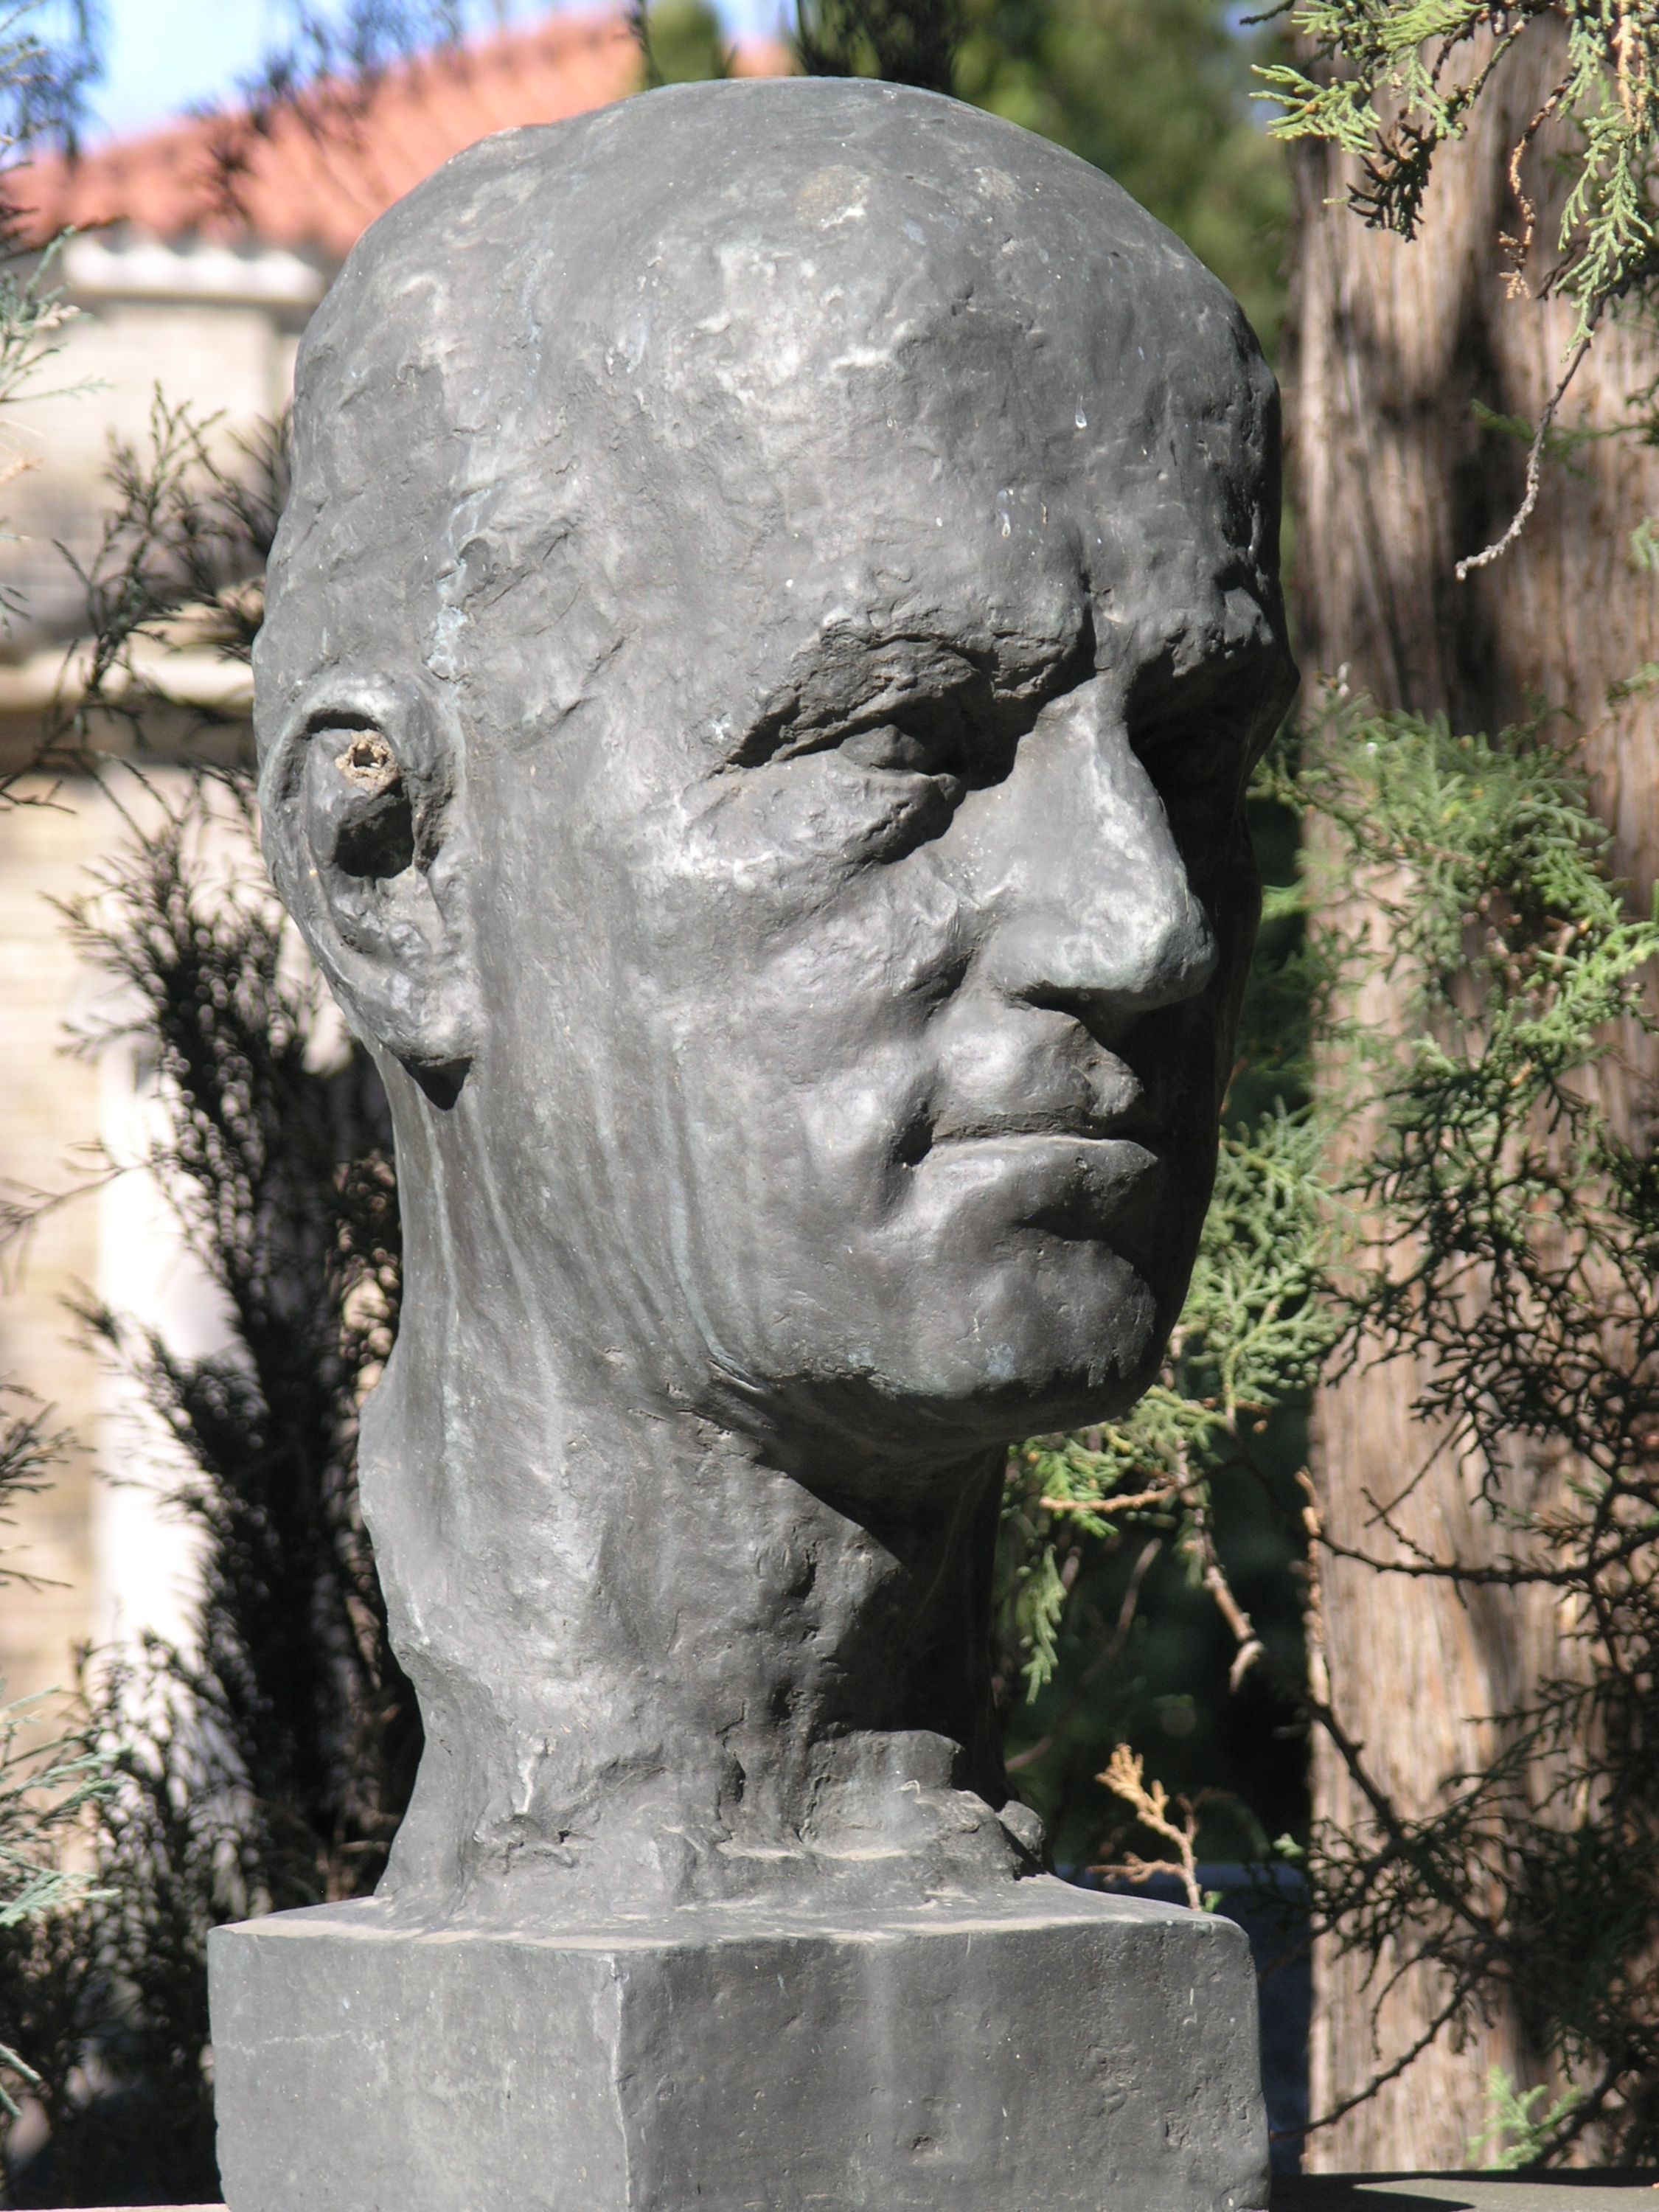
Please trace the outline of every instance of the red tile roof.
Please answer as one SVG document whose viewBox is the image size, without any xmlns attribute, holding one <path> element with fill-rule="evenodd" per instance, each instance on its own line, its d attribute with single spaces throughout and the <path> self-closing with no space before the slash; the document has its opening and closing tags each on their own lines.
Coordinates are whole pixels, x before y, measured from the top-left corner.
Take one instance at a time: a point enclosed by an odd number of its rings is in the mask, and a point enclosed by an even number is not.
<svg viewBox="0 0 1659 2212">
<path fill-rule="evenodd" d="M 231 119 L 191 120 L 83 155 L 73 163 L 54 159 L 15 173 L 10 190 L 43 240 L 64 227 L 124 222 L 167 240 L 189 236 L 258 241 L 341 258 L 368 223 L 454 153 L 501 128 L 556 121 L 621 98 L 638 86 L 639 55 L 624 17 L 609 14 L 556 16 L 451 52 L 435 51 L 390 70 L 358 105 L 314 96 L 309 112 L 280 112 L 264 131 Z M 773 41 L 750 41 L 738 50 L 740 75 L 781 75 L 791 65 L 785 48 Z M 235 205 L 226 205 L 224 163 L 215 148 L 238 149 Z"/>
</svg>

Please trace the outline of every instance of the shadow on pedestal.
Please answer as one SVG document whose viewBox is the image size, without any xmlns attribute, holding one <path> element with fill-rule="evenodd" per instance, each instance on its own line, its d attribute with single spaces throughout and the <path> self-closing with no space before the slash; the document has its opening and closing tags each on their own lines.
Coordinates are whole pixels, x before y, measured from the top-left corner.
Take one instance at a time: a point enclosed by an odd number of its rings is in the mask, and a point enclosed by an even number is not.
<svg viewBox="0 0 1659 2212">
<path fill-rule="evenodd" d="M 1612 2212 L 1609 2191 L 1644 2191 L 1651 2202 L 1659 2185 L 1651 2172 L 1621 2169 L 1524 2174 L 1491 2172 L 1406 2175 L 1309 2175 L 1274 2181 L 1272 2212 Z"/>
</svg>

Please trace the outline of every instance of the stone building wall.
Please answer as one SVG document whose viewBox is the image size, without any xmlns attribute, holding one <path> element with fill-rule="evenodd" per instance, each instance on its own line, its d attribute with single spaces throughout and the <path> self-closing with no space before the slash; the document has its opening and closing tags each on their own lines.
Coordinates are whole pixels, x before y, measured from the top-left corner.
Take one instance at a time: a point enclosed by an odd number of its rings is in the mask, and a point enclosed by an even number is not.
<svg viewBox="0 0 1659 2212">
<path fill-rule="evenodd" d="M 9 538 L 0 542 L 0 581 L 23 601 L 0 647 L 0 657 L 15 664 L 52 641 L 78 634 L 84 597 L 60 542 L 85 562 L 94 550 L 108 496 L 106 477 L 113 442 L 147 451 L 155 393 L 206 424 L 219 451 L 233 453 L 235 434 L 279 414 L 289 398 L 299 337 L 331 271 L 320 260 L 276 249 L 235 248 L 191 241 L 174 246 L 121 232 L 72 238 L 61 258 L 66 303 L 75 310 L 60 351 L 43 366 L 33 389 L 0 418 L 0 459 L 22 470 L 0 486 L 0 511 Z"/>
<path fill-rule="evenodd" d="M 93 1455 L 100 1407 L 98 1367 L 76 1343 L 64 1300 L 95 1282 L 100 1267 L 99 1207 L 83 1201 L 46 1218 L 21 1255 L 11 1255 L 0 1294 L 0 1373 L 54 1405 L 57 1419 L 79 1439 L 50 1491 L 23 1501 L 5 1542 L 21 1550 L 17 1563 L 46 1581 L 44 1587 L 0 1586 L 0 1668 L 8 1698 L 30 1694 L 65 1680 L 74 1644 L 91 1633 L 95 1577 Z M 72 896 L 107 822 L 76 793 L 64 808 L 23 805 L 0 813 L 0 1174 L 10 1194 L 60 1185 L 72 1144 L 96 1137 L 100 1124 L 100 1069 L 62 1055 L 63 1025 L 88 984 L 47 901 Z"/>
<path fill-rule="evenodd" d="M 38 396 L 6 411 L 0 452 L 31 465 L 0 488 L 0 513 L 14 542 L 0 542 L 0 580 L 24 602 L 0 644 L 0 764 L 25 762 L 82 621 L 82 590 L 53 541 L 63 540 L 85 561 L 95 546 L 108 499 L 104 477 L 112 437 L 142 447 L 157 386 L 171 403 L 219 417 L 213 435 L 225 442 L 287 404 L 300 331 L 327 279 L 320 264 L 289 252 L 87 236 L 71 241 L 65 258 L 68 297 L 77 311 Z M 81 1338 L 66 1302 L 88 1291 L 166 1328 L 179 1349 L 200 1349 L 215 1331 L 211 1297 L 180 1249 L 167 1209 L 147 1177 L 136 1172 L 47 1216 L 0 1279 L 0 1375 L 54 1407 L 53 1421 L 74 1438 L 53 1483 L 44 1494 L 23 1501 L 6 1540 L 40 1586 L 0 1585 L 0 1674 L 8 1699 L 66 1681 L 77 1644 L 182 1626 L 189 1579 L 189 1542 L 153 1498 L 156 1442 Z M 129 1156 L 143 1148 L 146 1073 L 129 1047 L 110 1046 L 89 1060 L 65 1051 L 67 1028 L 94 1011 L 101 985 L 77 960 L 53 902 L 85 890 L 90 869 L 113 850 L 120 815 L 88 781 L 56 787 L 51 802 L 0 808 L 0 1196 L 64 1188 L 90 1165 L 90 1148 L 101 1140 Z M 237 672 L 185 668 L 183 689 L 194 680 L 246 693 Z M 19 794 L 39 801 L 49 793 L 37 783 Z"/>
</svg>

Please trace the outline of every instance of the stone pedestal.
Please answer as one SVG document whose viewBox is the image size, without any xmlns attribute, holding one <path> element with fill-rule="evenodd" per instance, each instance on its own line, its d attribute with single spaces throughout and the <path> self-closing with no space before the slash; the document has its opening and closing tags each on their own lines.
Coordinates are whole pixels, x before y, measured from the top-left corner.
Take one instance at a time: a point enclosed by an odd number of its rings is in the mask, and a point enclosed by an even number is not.
<svg viewBox="0 0 1659 2212">
<path fill-rule="evenodd" d="M 216 1930 L 210 1942 L 220 2160 L 231 2212 L 1251 2212 L 1268 2198 L 1254 1981 L 1243 1934 L 1231 1923 L 1150 1901 L 1091 1895 L 1042 1877 L 984 1899 L 834 1918 L 730 1906 L 587 1933 L 407 1929 L 378 1902 L 316 1908 Z"/>
</svg>

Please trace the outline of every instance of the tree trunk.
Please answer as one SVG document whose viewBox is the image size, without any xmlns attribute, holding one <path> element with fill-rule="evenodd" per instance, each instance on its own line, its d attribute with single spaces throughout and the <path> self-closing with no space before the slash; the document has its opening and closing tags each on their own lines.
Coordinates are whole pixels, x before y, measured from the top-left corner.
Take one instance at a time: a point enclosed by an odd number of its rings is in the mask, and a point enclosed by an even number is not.
<svg viewBox="0 0 1659 2212">
<path fill-rule="evenodd" d="M 1631 532 L 1659 507 L 1659 456 L 1627 437 L 1587 444 L 1547 466 L 1539 507 L 1516 550 L 1460 585 L 1453 566 L 1501 534 L 1522 499 L 1525 446 L 1479 420 L 1475 405 L 1534 424 L 1559 376 L 1574 319 L 1569 305 L 1508 296 L 1497 240 L 1522 219 L 1506 179 L 1510 153 L 1557 79 L 1560 25 L 1538 20 L 1502 69 L 1463 143 L 1440 155 L 1421 236 L 1411 244 L 1368 229 L 1343 204 L 1348 166 L 1328 149 L 1298 153 L 1287 397 L 1297 524 L 1297 601 L 1304 667 L 1347 678 L 1383 705 L 1448 714 L 1456 727 L 1492 731 L 1547 704 L 1573 714 L 1598 805 L 1614 835 L 1613 865 L 1646 902 L 1659 861 L 1659 737 L 1647 698 L 1609 708 L 1608 685 L 1659 654 L 1655 580 L 1632 556 Z M 1560 1671 L 1559 1625 L 1548 1597 L 1449 1590 L 1329 1560 L 1323 1569 L 1329 1671 L 1336 1705 L 1373 1770 L 1407 1812 L 1428 1811 L 1447 1777 L 1485 1762 L 1496 1741 L 1488 1717 L 1521 1701 L 1542 1671 Z M 1314 1422 L 1315 1474 L 1328 1532 L 1386 1554 L 1371 1516 L 1428 1468 L 1398 1516 L 1406 1534 L 1442 1556 L 1490 1557 L 1494 1531 L 1474 1498 L 1474 1475 L 1413 1419 L 1408 1362 L 1354 1374 L 1322 1395 Z M 1522 2025 L 1500 2002 L 1460 2051 L 1445 2040 L 1306 2147 L 1314 2171 L 1458 2166 L 1472 2162 L 1468 2138 L 1486 2124 L 1487 2069 L 1502 2064 L 1518 2083 L 1540 2078 Z M 1328 2112 L 1403 2055 L 1433 2020 L 1443 1994 L 1427 1969 L 1375 1972 L 1327 1948 L 1316 1961 L 1313 2110 Z M 1628 402 L 1659 367 L 1637 328 L 1604 329 L 1562 408 L 1563 425 L 1609 428 L 1630 422 Z M 1528 276 L 1534 282 L 1551 260 L 1561 185 L 1535 151 L 1522 174 L 1540 211 Z M 1344 1828 L 1360 1824 L 1364 1807 L 1324 1745 L 1315 1750 L 1316 1814 Z M 1560 1478 L 1518 1450 L 1508 1479 L 1517 1503 Z M 1354 1012 L 1380 1025 L 1403 1018 L 1398 995 L 1373 980 Z M 1607 1077 L 1608 1112 L 1629 1127 L 1620 1075 Z M 1362 892 L 1339 927 L 1365 921 Z"/>
</svg>

